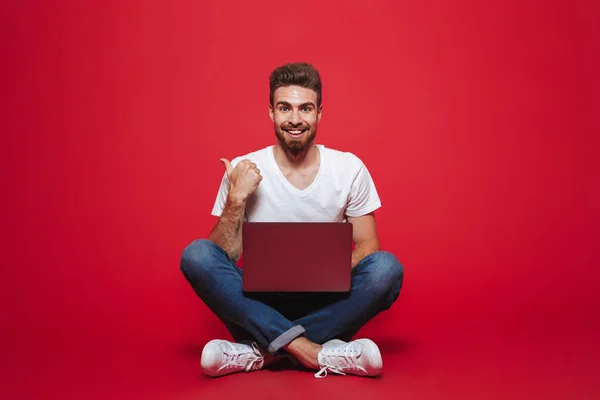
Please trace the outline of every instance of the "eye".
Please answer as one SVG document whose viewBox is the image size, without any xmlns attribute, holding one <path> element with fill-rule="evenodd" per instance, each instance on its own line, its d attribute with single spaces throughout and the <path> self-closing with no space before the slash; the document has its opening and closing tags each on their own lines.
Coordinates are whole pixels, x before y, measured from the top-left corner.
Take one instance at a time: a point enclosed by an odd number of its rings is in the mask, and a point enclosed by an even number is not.
<svg viewBox="0 0 600 400">
<path fill-rule="evenodd" d="M 309 112 L 313 109 L 310 107 L 303 107 L 302 110 L 304 112 Z"/>
<path fill-rule="evenodd" d="M 284 106 L 280 106 L 282 107 L 279 107 L 279 110 L 282 112 L 287 112 L 289 110 L 288 107 Z"/>
</svg>

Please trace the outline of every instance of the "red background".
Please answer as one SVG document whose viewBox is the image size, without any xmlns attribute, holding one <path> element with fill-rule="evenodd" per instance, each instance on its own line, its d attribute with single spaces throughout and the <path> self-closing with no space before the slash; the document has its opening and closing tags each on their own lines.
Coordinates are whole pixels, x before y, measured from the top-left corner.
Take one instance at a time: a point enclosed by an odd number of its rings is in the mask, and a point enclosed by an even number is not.
<svg viewBox="0 0 600 400">
<path fill-rule="evenodd" d="M 599 194 L 598 190 L 600 9 L 595 1 L 442 1 L 252 2 L 200 2 L 36 1 L 2 2 L 2 66 L 2 244 L 0 378 L 5 398 L 200 398 L 279 395 L 301 398 L 340 395 L 356 399 L 375 394 L 401 398 L 598 398 L 599 314 L 598 280 Z M 386 368 L 381 380 L 336 376 L 320 382 L 299 371 L 262 372 L 209 380 L 200 374 L 198 361 L 204 342 L 228 333 L 197 298 L 178 270 L 181 251 L 193 238 L 206 237 L 215 220 L 209 215 L 223 170 L 219 157 L 235 157 L 275 142 L 268 114 L 268 75 L 273 68 L 288 61 L 312 61 L 322 74 L 324 111 L 317 142 L 361 156 L 373 176 L 384 205 L 377 215 L 382 247 L 395 253 L 407 269 L 400 301 L 360 331 L 380 344 Z"/>
</svg>

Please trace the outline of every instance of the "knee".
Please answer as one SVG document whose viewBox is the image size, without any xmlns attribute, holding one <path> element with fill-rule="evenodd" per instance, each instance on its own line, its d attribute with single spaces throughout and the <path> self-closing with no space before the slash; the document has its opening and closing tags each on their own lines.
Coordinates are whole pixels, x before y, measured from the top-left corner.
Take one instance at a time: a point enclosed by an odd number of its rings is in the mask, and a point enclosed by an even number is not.
<svg viewBox="0 0 600 400">
<path fill-rule="evenodd" d="M 218 253 L 219 248 L 211 241 L 203 239 L 199 239 L 192 242 L 183 250 L 180 262 L 180 269 L 184 275 L 188 280 L 193 276 L 197 276 L 207 271 L 210 266 L 214 263 L 214 258 Z"/>
<path fill-rule="evenodd" d="M 381 251 L 371 255 L 370 263 L 371 280 L 372 290 L 380 296 L 385 302 L 382 310 L 388 309 L 396 301 L 399 296 L 402 285 L 404 274 L 404 267 L 392 253 Z"/>
<path fill-rule="evenodd" d="M 402 282 L 404 274 L 404 267 L 392 253 L 384 251 L 379 251 L 370 255 L 370 263 L 372 266 L 372 272 L 376 280 L 383 282 Z"/>
</svg>

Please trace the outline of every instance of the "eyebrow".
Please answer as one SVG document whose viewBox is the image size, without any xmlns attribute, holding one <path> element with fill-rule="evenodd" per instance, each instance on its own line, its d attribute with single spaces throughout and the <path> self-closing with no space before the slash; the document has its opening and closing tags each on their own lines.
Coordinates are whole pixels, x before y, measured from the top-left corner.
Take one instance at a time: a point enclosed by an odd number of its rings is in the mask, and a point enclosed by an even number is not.
<svg viewBox="0 0 600 400">
<path fill-rule="evenodd" d="M 277 102 L 276 106 L 282 105 L 287 107 L 292 108 L 292 105 L 289 103 L 284 101 L 280 101 L 278 102 Z M 314 109 L 315 107 L 314 103 L 310 102 L 306 102 L 299 105 L 299 108 L 302 108 L 308 106 L 312 106 Z"/>
</svg>

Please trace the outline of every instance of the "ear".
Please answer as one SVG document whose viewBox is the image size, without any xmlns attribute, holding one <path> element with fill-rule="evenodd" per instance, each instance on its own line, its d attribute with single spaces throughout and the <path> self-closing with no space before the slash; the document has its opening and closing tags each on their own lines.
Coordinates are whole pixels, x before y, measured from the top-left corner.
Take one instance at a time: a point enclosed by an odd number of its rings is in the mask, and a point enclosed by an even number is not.
<svg viewBox="0 0 600 400">
<path fill-rule="evenodd" d="M 322 104 L 318 107 L 317 114 L 317 122 L 320 122 L 320 120 L 322 116 Z"/>
<path fill-rule="evenodd" d="M 272 121 L 273 123 L 274 121 L 274 110 L 272 105 L 270 103 L 269 105 L 269 114 Z"/>
</svg>

